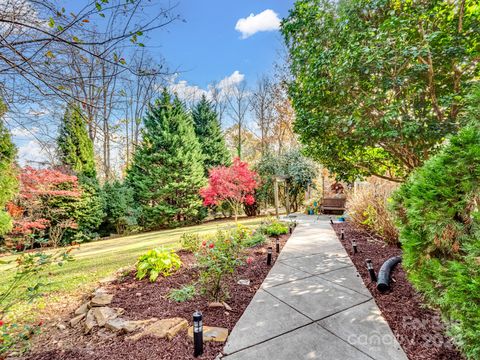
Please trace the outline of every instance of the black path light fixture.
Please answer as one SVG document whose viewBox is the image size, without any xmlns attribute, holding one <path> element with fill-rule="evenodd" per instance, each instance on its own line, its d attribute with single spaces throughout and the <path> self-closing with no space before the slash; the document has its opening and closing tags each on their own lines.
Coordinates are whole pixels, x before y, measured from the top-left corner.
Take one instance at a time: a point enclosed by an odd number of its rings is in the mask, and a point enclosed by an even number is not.
<svg viewBox="0 0 480 360">
<path fill-rule="evenodd" d="M 377 279 L 374 268 L 373 267 L 372 261 L 369 259 L 366 260 L 367 268 L 367 269 L 369 273 L 370 278 L 372 282 L 376 282 L 377 280 Z"/>
<path fill-rule="evenodd" d="M 352 246 L 353 252 L 354 254 L 358 253 L 358 249 L 356 240 L 354 238 L 352 241 Z"/>
<path fill-rule="evenodd" d="M 332 216 L 328 217 L 330 218 L 330 222 L 332 226 L 334 224 Z"/>
<path fill-rule="evenodd" d="M 345 231 L 342 227 L 341 232 L 341 239 L 344 240 L 345 238 Z"/>
<path fill-rule="evenodd" d="M 203 317 L 201 312 L 197 310 L 193 315 L 193 329 L 194 351 L 194 357 L 197 357 L 203 354 Z"/>
<path fill-rule="evenodd" d="M 280 251 L 280 245 L 278 235 L 275 240 L 276 244 L 276 253 L 279 253 Z"/>
<path fill-rule="evenodd" d="M 268 247 L 267 252 L 267 265 L 270 266 L 272 262 L 272 247 Z"/>
</svg>

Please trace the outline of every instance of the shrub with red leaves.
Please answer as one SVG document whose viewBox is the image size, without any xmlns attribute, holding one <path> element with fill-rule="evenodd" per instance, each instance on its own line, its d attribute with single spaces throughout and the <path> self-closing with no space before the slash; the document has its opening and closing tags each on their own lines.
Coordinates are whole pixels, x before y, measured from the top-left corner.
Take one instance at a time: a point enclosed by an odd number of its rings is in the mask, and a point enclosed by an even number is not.
<svg viewBox="0 0 480 360">
<path fill-rule="evenodd" d="M 250 170 L 247 162 L 242 162 L 239 158 L 235 158 L 231 167 L 221 166 L 212 168 L 209 173 L 209 182 L 208 186 L 200 190 L 200 194 L 204 201 L 204 206 L 218 205 L 222 202 L 228 203 L 235 215 L 236 221 L 243 204 L 251 205 L 255 203 L 254 193 L 258 186 L 257 177 L 256 172 Z"/>
<path fill-rule="evenodd" d="M 70 175 L 54 169 L 35 169 L 31 167 L 26 167 L 20 171 L 20 192 L 16 199 L 8 205 L 7 209 L 13 218 L 14 224 L 10 237 L 20 243 L 20 249 L 31 245 L 35 236 L 47 235 L 50 242 L 53 246 L 57 246 L 61 240 L 66 229 L 77 227 L 76 221 L 72 216 L 73 208 L 82 195 L 76 176 Z"/>
</svg>

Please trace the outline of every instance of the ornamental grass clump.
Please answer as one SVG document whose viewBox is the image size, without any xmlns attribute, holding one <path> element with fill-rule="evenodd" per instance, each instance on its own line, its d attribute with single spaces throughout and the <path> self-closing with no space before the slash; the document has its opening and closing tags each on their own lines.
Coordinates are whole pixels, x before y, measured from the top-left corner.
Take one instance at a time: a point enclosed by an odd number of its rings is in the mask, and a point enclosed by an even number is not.
<svg viewBox="0 0 480 360">
<path fill-rule="evenodd" d="M 439 308 L 451 334 L 459 347 L 469 359 L 480 359 L 480 164 L 480 128 L 478 124 L 461 129 L 458 135 L 454 136 L 441 152 L 428 161 L 409 178 L 394 195 L 393 209 L 397 217 L 403 251 L 403 259 L 402 264 L 407 271 L 411 282 L 422 293 L 431 304 Z"/>
<path fill-rule="evenodd" d="M 197 261 L 200 271 L 199 282 L 204 293 L 213 301 L 219 301 L 228 298 L 229 295 L 226 289 L 225 282 L 229 275 L 233 274 L 237 266 L 242 265 L 242 244 L 240 239 L 235 237 L 231 233 L 219 231 L 213 239 L 203 241 L 199 250 L 196 254 Z"/>
<path fill-rule="evenodd" d="M 137 279 L 141 280 L 147 276 L 151 282 L 155 282 L 160 274 L 164 277 L 170 276 L 180 268 L 182 264 L 180 257 L 172 250 L 153 249 L 139 257 L 137 265 Z"/>
<path fill-rule="evenodd" d="M 394 245 L 398 245 L 398 230 L 394 222 L 392 215 L 388 210 L 388 205 L 392 192 L 395 187 L 391 182 L 385 181 L 371 180 L 367 187 L 362 187 L 348 195 L 347 210 L 352 221 L 356 224 L 381 237 L 386 243 Z"/>
</svg>

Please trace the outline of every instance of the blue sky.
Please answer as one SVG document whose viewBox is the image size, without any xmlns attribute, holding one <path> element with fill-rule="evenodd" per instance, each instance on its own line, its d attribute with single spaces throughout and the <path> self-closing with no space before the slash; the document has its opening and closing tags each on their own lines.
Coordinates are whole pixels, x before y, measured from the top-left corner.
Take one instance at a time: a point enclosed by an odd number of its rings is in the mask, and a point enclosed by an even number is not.
<svg viewBox="0 0 480 360">
<path fill-rule="evenodd" d="M 165 0 L 162 4 L 178 4 L 174 11 L 184 21 L 177 21 L 160 30 L 150 33 L 147 39 L 142 39 L 152 55 L 165 59 L 170 70 L 179 72 L 173 79 L 172 90 L 184 96 L 193 91 L 196 97 L 214 81 L 221 84 L 222 79 L 230 84 L 245 80 L 253 87 L 259 75 L 270 72 L 283 46 L 278 27 L 279 20 L 287 16 L 289 9 L 294 5 L 294 0 Z M 44 152 L 39 143 L 31 135 L 37 131 L 30 129 L 14 128 L 12 132 L 13 138 L 18 147 L 20 163 L 29 160 L 45 160 Z M 63 0 L 63 4 L 73 11 L 80 4 L 69 0 Z"/>
<path fill-rule="evenodd" d="M 269 9 L 278 14 L 279 19 L 288 15 L 288 10 L 293 6 L 294 0 L 180 0 L 176 11 L 186 22 L 176 22 L 161 32 L 156 32 L 155 36 L 146 43 L 151 46 L 160 46 L 155 50 L 163 55 L 171 68 L 180 70 L 179 79 L 185 80 L 190 84 L 205 88 L 213 81 L 219 81 L 237 71 L 244 75 L 247 82 L 253 84 L 256 80 L 258 75 L 271 70 L 273 63 L 278 56 L 278 50 L 282 48 L 282 40 L 279 31 L 264 31 L 256 33 L 247 38 L 243 39 L 241 33 L 235 29 L 238 19 L 247 18 L 252 14 L 257 15 Z"/>
</svg>

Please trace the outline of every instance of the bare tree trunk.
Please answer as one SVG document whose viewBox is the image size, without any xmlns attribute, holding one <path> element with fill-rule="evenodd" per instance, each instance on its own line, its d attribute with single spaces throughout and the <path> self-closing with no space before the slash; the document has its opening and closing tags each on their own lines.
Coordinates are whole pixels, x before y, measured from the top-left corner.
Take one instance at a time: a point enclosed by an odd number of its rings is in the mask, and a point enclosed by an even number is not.
<svg viewBox="0 0 480 360">
<path fill-rule="evenodd" d="M 231 85 L 228 90 L 227 102 L 228 102 L 232 117 L 237 127 L 237 154 L 240 159 L 242 158 L 242 132 L 244 128 L 245 119 L 250 103 L 250 96 L 247 90 L 245 82 L 240 83 Z"/>
</svg>

